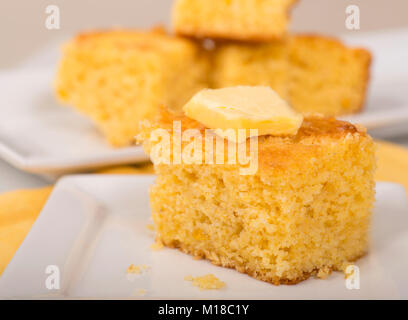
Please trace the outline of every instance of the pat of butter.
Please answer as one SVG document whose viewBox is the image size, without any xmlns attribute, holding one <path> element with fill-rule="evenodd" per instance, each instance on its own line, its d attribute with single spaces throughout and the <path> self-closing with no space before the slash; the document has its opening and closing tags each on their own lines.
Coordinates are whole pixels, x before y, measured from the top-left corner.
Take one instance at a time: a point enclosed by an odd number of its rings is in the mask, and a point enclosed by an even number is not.
<svg viewBox="0 0 408 320">
<path fill-rule="evenodd" d="M 219 89 L 205 89 L 199 92 L 184 106 L 183 110 L 187 116 L 201 123 L 222 137 L 239 143 L 244 141 L 251 136 L 256 136 L 250 129 L 258 129 L 257 135 L 272 135 L 276 136 L 289 135 L 295 135 L 301 125 L 303 120 L 303 116 L 295 111 L 269 87 L 261 86 L 238 86 Z M 246 136 L 238 134 L 238 129 L 245 129 Z M 226 134 L 232 131 L 227 129 L 233 129 L 234 134 Z"/>
</svg>

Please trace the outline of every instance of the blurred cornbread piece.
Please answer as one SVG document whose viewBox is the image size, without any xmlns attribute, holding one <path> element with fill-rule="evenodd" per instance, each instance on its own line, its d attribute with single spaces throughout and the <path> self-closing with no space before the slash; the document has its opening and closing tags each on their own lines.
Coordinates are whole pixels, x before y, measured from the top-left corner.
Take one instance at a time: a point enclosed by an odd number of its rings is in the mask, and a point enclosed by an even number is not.
<svg viewBox="0 0 408 320">
<path fill-rule="evenodd" d="M 111 144 L 117 146 L 124 146 L 132 143 L 137 132 L 139 120 L 152 116 L 161 105 L 174 109 L 180 109 L 196 91 L 206 86 L 208 69 L 208 60 L 204 58 L 201 48 L 191 41 L 166 35 L 162 30 L 156 30 L 149 32 L 125 30 L 113 30 L 104 32 L 93 32 L 80 34 L 65 46 L 59 68 L 56 81 L 56 91 L 60 100 L 75 107 L 82 112 L 92 118 Z"/>
<path fill-rule="evenodd" d="M 216 49 L 213 53 L 213 66 L 211 76 L 211 87 L 218 88 L 241 85 L 250 85 L 254 86 L 259 85 L 269 86 L 277 92 L 283 98 L 288 98 L 289 67 L 289 53 L 287 41 L 283 40 L 259 44 L 241 44 L 229 42 L 218 43 Z"/>
<path fill-rule="evenodd" d="M 211 78 L 211 85 L 216 88 L 237 85 L 268 85 L 289 101 L 293 108 L 304 113 L 316 112 L 329 116 L 334 116 L 358 112 L 363 106 L 368 84 L 371 55 L 367 50 L 350 48 L 346 47 L 340 41 L 322 36 L 298 35 L 288 36 L 287 41 L 272 42 L 261 44 L 247 44 L 229 43 L 219 44 L 213 54 L 214 67 Z"/>
<path fill-rule="evenodd" d="M 286 34 L 289 19 L 290 9 L 297 0 L 176 0 L 173 8 L 172 17 L 172 22 L 174 30 L 178 34 L 200 38 L 218 38 L 251 41 L 262 41 L 281 38 Z"/>
<path fill-rule="evenodd" d="M 180 121 L 182 135 L 190 129 L 198 129 L 203 137 L 205 128 L 202 124 L 184 116 L 178 116 L 162 110 L 161 115 L 155 122 L 145 122 L 141 136 L 144 140 L 144 146 L 153 158 L 157 179 L 150 192 L 151 204 L 158 240 L 167 246 L 177 248 L 196 257 L 203 257 L 220 266 L 230 267 L 259 279 L 275 284 L 293 284 L 306 279 L 312 275 L 326 274 L 331 270 L 342 270 L 346 264 L 364 255 L 367 249 L 374 196 L 375 145 L 363 129 L 332 118 L 309 117 L 305 119 L 295 136 L 279 137 L 268 135 L 258 137 L 258 169 L 254 175 L 240 175 L 241 164 L 211 164 L 195 162 L 190 164 L 158 161 L 153 151 L 158 145 L 174 155 L 175 138 L 179 133 L 173 130 L 174 121 Z M 170 143 L 155 139 L 153 133 L 160 128 L 161 134 L 168 131 Z M 182 140 L 182 150 L 192 142 Z M 224 139 L 224 150 L 228 150 L 228 143 Z M 252 140 L 247 139 L 247 151 Z"/>
<path fill-rule="evenodd" d="M 291 38 L 290 51 L 290 83 L 289 90 L 290 102 L 295 109 L 305 112 L 318 112 L 333 116 L 358 112 L 363 107 L 369 79 L 369 72 L 371 61 L 371 55 L 368 50 L 357 48 L 348 48 L 337 39 L 313 35 L 298 35 Z"/>
<path fill-rule="evenodd" d="M 243 142 L 249 137 L 268 134 L 273 135 L 295 135 L 301 124 L 304 117 L 301 114 L 297 113 L 276 93 L 270 87 L 262 86 L 239 86 L 235 87 L 228 87 L 220 89 L 204 89 L 194 95 L 190 101 L 183 108 L 185 114 L 189 117 L 202 123 L 208 128 L 212 129 L 219 135 L 234 142 Z M 257 130 L 256 134 L 253 129 Z"/>
</svg>

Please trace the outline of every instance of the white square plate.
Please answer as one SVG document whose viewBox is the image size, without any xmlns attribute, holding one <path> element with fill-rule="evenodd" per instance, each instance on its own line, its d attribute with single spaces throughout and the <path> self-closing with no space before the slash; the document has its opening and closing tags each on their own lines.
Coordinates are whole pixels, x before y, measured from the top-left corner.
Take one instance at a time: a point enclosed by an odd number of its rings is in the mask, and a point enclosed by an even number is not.
<svg viewBox="0 0 408 320">
<path fill-rule="evenodd" d="M 70 108 L 59 105 L 56 101 L 52 89 L 53 72 L 48 69 L 29 69 L 25 70 L 0 73 L 0 85 L 2 89 L 0 97 L 0 156 L 18 168 L 32 173 L 47 174 L 57 174 L 92 169 L 99 167 L 127 163 L 135 163 L 148 160 L 148 157 L 140 146 L 121 148 L 113 148 L 106 143 L 103 137 L 87 118 Z"/>
<path fill-rule="evenodd" d="M 153 183 L 154 176 L 87 176 L 64 177 L 56 186 L 50 198 L 33 227 L 0 279 L 0 297 L 5 298 L 168 298 L 253 299 L 351 299 L 408 298 L 408 206 L 405 190 L 399 185 L 384 183 L 377 184 L 377 198 L 373 219 L 373 237 L 370 252 L 356 263 L 360 270 L 360 290 L 350 290 L 346 288 L 344 274 L 337 272 L 333 273 L 327 280 L 310 279 L 293 286 L 276 286 L 257 280 L 233 270 L 215 266 L 204 260 L 195 260 L 190 256 L 173 249 L 152 250 L 150 246 L 154 241 L 154 234 L 146 228 L 150 222 L 150 211 L 148 203 L 148 186 Z M 226 287 L 219 290 L 201 291 L 183 278 L 188 275 L 201 276 L 210 273 L 226 283 Z M 60 273 L 60 290 L 50 290 L 46 288 L 46 269 L 48 265 L 58 266 Z M 149 270 L 141 275 L 133 277 L 125 273 L 130 264 L 151 266 Z M 140 297 L 137 293 L 140 288 L 146 290 L 146 296 Z"/>
</svg>

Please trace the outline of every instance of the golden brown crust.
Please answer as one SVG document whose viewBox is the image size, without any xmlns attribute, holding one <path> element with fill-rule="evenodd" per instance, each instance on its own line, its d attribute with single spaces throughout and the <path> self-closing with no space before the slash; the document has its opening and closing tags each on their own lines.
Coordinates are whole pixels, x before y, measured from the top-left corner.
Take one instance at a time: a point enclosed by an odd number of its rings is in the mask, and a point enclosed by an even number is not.
<svg viewBox="0 0 408 320">
<path fill-rule="evenodd" d="M 348 133 L 355 134 L 353 133 L 365 134 L 365 131 L 363 127 L 358 127 L 348 122 L 339 120 L 332 117 L 327 117 L 316 115 L 309 116 L 306 116 L 297 134 L 291 137 L 273 137 L 273 138 L 297 141 L 301 140 L 302 138 L 314 136 L 315 137 L 328 136 L 339 137 L 344 136 Z M 184 115 L 171 112 L 165 108 L 161 108 L 157 120 L 155 127 L 166 129 L 171 129 L 173 121 L 180 121 L 182 131 L 188 129 L 198 129 L 203 132 L 206 128 L 203 124 Z M 262 139 L 268 139 L 272 136 L 261 136 Z"/>
<path fill-rule="evenodd" d="M 246 274 L 256 279 L 266 282 L 270 283 L 277 286 L 282 285 L 295 285 L 305 280 L 306 280 L 312 276 L 316 276 L 319 270 L 315 269 L 310 272 L 305 272 L 301 275 L 296 278 L 292 279 L 276 277 L 271 277 L 264 274 L 261 274 L 257 271 L 244 266 L 237 265 L 233 263 L 227 263 L 218 261 L 214 259 L 212 255 L 202 250 L 195 249 L 190 246 L 182 244 L 178 241 L 165 241 L 162 239 L 160 239 L 161 243 L 170 248 L 177 249 L 187 254 L 192 255 L 194 259 L 205 259 L 209 261 L 214 265 L 232 269 L 234 269 L 239 272 Z M 329 266 L 326 268 L 326 272 L 330 273 L 333 271 L 344 271 L 334 267 Z M 352 262 L 359 259 L 365 255 L 365 253 L 351 259 L 347 262 Z"/>
<path fill-rule="evenodd" d="M 185 38 L 177 37 L 167 33 L 163 26 L 156 26 L 148 30 L 138 29 L 120 29 L 120 28 L 93 30 L 88 31 L 77 34 L 76 37 L 69 43 L 75 46 L 95 46 L 108 44 L 122 50 L 144 50 L 148 51 L 152 50 L 157 51 L 163 51 L 172 46 L 187 46 L 196 45 L 195 41 Z M 196 48 L 200 48 L 198 44 Z"/>
<path fill-rule="evenodd" d="M 300 282 L 308 279 L 308 278 L 316 273 L 316 271 L 304 273 L 303 275 L 295 279 L 291 279 L 275 277 L 270 277 L 260 274 L 255 270 L 250 269 L 246 267 L 236 265 L 232 263 L 226 264 L 227 263 L 222 263 L 211 258 L 211 255 L 201 250 L 197 250 L 186 245 L 182 244 L 177 241 L 173 241 L 167 242 L 161 239 L 160 241 L 167 247 L 175 249 L 178 249 L 183 252 L 190 255 L 195 259 L 205 259 L 209 261 L 214 265 L 223 267 L 233 269 L 241 273 L 247 274 L 252 277 L 259 280 L 270 283 L 277 286 L 282 285 L 294 285 Z"/>
<path fill-rule="evenodd" d="M 318 159 L 323 156 L 327 150 L 327 145 L 331 141 L 342 140 L 348 136 L 357 143 L 361 139 L 370 139 L 366 133 L 365 128 L 355 126 L 347 122 L 321 116 L 306 117 L 295 136 L 273 136 L 267 135 L 258 137 L 258 166 L 260 175 L 268 175 L 272 173 L 271 169 L 284 170 L 293 166 L 306 167 L 310 165 L 309 160 Z M 156 122 L 148 128 L 141 129 L 145 135 L 149 136 L 149 132 L 158 128 L 167 130 L 171 135 L 173 128 L 173 121 L 180 121 L 182 132 L 188 129 L 198 129 L 204 138 L 206 129 L 204 125 L 183 115 L 171 113 L 165 109 L 162 109 Z M 251 141 L 248 138 L 246 149 L 249 153 Z M 228 141 L 224 140 L 225 146 L 224 148 L 228 148 Z M 140 140 L 146 140 L 146 136 L 139 139 Z M 223 156 L 227 157 L 227 153 Z"/>
<path fill-rule="evenodd" d="M 187 37 L 191 37 L 199 39 L 211 38 L 223 41 L 224 40 L 234 40 L 242 42 L 256 43 L 263 42 L 279 40 L 284 39 L 288 33 L 277 34 L 253 33 L 249 34 L 247 31 L 244 35 L 242 32 L 234 32 L 233 30 L 223 31 L 219 30 L 217 31 L 209 30 L 205 28 L 197 29 L 199 28 L 185 28 L 179 26 L 173 28 L 176 35 Z M 293 0 L 288 6 L 286 12 L 286 17 L 289 21 L 291 14 L 292 10 L 299 0 Z"/>
</svg>

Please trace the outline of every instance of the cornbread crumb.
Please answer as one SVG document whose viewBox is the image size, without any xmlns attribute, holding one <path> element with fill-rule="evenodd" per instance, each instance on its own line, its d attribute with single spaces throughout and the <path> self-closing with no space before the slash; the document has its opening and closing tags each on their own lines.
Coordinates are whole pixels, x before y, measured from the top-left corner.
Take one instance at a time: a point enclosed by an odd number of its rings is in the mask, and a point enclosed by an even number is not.
<svg viewBox="0 0 408 320">
<path fill-rule="evenodd" d="M 136 265 L 132 264 L 127 268 L 126 272 L 130 274 L 141 274 L 141 273 L 146 271 L 150 269 L 150 266 L 144 264 L 140 265 Z"/>
<path fill-rule="evenodd" d="M 147 291 L 144 289 L 141 288 L 136 291 L 138 295 L 142 296 L 146 295 Z"/>
<path fill-rule="evenodd" d="M 141 273 L 141 269 L 140 266 L 139 266 L 132 264 L 127 268 L 126 273 L 135 274 L 139 274 Z"/>
<path fill-rule="evenodd" d="M 175 32 L 179 34 L 200 38 L 221 38 L 251 41 L 268 40 L 280 38 L 286 33 L 287 27 L 289 20 L 289 10 L 296 0 L 177 0 L 173 8 L 172 21 Z"/>
<path fill-rule="evenodd" d="M 225 282 L 221 281 L 216 277 L 212 274 L 207 274 L 207 275 L 199 277 L 194 277 L 190 275 L 185 277 L 186 282 L 187 281 L 191 281 L 193 285 L 200 288 L 200 290 L 207 290 L 220 289 L 226 286 Z"/>
<path fill-rule="evenodd" d="M 155 231 L 155 226 L 152 224 L 148 224 L 146 227 L 147 229 L 151 231 Z"/>
<path fill-rule="evenodd" d="M 151 267 L 147 265 L 143 264 L 142 266 L 141 264 L 142 271 L 145 271 L 150 270 Z"/>
<path fill-rule="evenodd" d="M 151 249 L 155 251 L 161 250 L 164 246 L 165 245 L 161 242 L 163 241 L 158 240 L 150 246 Z"/>
</svg>

